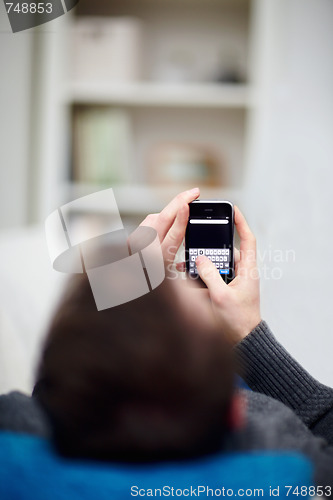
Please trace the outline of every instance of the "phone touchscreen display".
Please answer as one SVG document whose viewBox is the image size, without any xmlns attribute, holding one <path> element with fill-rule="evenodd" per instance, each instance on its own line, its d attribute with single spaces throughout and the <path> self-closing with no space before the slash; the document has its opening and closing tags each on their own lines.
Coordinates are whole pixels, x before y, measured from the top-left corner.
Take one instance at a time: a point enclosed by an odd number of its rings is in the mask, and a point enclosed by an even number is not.
<svg viewBox="0 0 333 500">
<path fill-rule="evenodd" d="M 196 258 L 200 255 L 204 255 L 213 262 L 222 278 L 228 281 L 233 278 L 233 226 L 232 205 L 222 206 L 215 205 L 212 209 L 208 204 L 203 204 L 198 208 L 199 204 L 192 210 L 190 204 L 190 214 L 186 234 L 186 263 L 187 271 L 192 279 L 198 278 L 198 274 L 196 264 Z"/>
</svg>

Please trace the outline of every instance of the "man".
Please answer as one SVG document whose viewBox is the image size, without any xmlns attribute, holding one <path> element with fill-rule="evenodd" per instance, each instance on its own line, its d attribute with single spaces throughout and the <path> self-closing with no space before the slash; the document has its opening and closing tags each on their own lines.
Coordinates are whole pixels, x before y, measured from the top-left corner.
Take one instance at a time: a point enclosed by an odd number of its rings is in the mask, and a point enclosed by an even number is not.
<svg viewBox="0 0 333 500">
<path fill-rule="evenodd" d="M 199 273 L 208 290 L 197 289 L 181 279 L 171 280 L 170 268 L 183 238 L 188 218 L 188 203 L 199 196 L 199 189 L 179 194 L 161 213 L 148 216 L 142 224 L 154 227 L 159 235 L 167 269 L 167 278 L 158 289 L 135 301 L 97 313 L 86 277 L 77 278 L 72 283 L 52 323 L 42 358 L 35 395 L 49 418 L 55 444 L 60 452 L 69 456 L 82 456 L 114 460 L 151 461 L 197 456 L 220 450 L 293 450 L 302 452 L 314 462 L 316 483 L 323 486 L 333 484 L 333 390 L 318 383 L 293 359 L 275 339 L 260 314 L 259 283 L 255 255 L 256 246 L 255 239 L 240 211 L 235 208 L 235 223 L 241 242 L 236 261 L 236 277 L 228 286 L 224 283 L 213 264 L 206 257 L 198 257 L 197 264 Z M 240 393 L 233 389 L 230 348 L 245 380 L 255 392 Z"/>
</svg>

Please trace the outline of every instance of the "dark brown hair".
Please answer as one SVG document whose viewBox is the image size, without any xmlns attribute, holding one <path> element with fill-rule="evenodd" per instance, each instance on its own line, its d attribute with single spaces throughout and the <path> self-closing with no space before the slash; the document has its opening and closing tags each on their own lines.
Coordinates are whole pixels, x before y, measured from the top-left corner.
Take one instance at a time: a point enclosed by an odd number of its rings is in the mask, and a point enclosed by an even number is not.
<svg viewBox="0 0 333 500">
<path fill-rule="evenodd" d="M 50 419 L 56 446 L 61 454 L 102 459 L 135 461 L 158 460 L 198 455 L 218 449 L 227 426 L 227 415 L 233 389 L 233 376 L 228 348 L 219 333 L 207 335 L 186 319 L 174 296 L 172 281 L 167 279 L 155 290 L 140 298 L 120 306 L 98 312 L 86 275 L 73 277 L 65 296 L 51 324 L 41 361 L 35 393 Z"/>
</svg>

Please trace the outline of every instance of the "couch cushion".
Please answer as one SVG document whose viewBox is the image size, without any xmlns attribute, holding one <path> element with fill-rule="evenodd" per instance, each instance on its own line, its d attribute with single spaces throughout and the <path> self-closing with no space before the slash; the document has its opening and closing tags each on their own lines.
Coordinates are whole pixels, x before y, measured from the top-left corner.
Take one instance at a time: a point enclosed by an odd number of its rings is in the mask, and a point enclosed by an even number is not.
<svg viewBox="0 0 333 500">
<path fill-rule="evenodd" d="M 13 500 L 29 499 L 38 500 L 93 500 L 120 500 L 143 496 L 179 496 L 180 490 L 184 490 L 184 496 L 191 496 L 191 487 L 193 496 L 207 497 L 207 490 L 199 492 L 198 487 L 216 489 L 219 496 L 227 496 L 228 489 L 237 493 L 240 488 L 244 490 L 258 488 L 263 489 L 264 495 L 258 494 L 252 496 L 269 497 L 270 488 L 280 487 L 279 498 L 287 496 L 285 485 L 302 487 L 311 483 L 312 468 L 309 462 L 300 455 L 292 453 L 258 452 L 226 454 L 217 454 L 189 461 L 161 463 L 146 465 L 129 465 L 79 460 L 71 460 L 60 457 L 54 452 L 51 444 L 46 440 L 31 436 L 6 432 L 1 432 L 0 437 L 0 499 Z M 160 495 L 158 490 L 156 495 L 154 489 L 162 490 Z"/>
</svg>

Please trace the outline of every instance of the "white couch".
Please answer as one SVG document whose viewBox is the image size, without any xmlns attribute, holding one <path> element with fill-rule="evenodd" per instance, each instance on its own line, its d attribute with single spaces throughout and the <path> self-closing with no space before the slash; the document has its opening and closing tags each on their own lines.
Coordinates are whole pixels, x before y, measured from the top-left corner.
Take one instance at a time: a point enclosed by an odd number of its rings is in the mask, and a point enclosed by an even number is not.
<svg viewBox="0 0 333 500">
<path fill-rule="evenodd" d="M 43 339 L 49 320 L 67 276 L 56 272 L 52 269 L 45 240 L 44 226 L 37 226 L 3 231 L 0 235 L 0 394 L 15 389 L 30 392 L 33 387 L 36 367 Z"/>
</svg>

